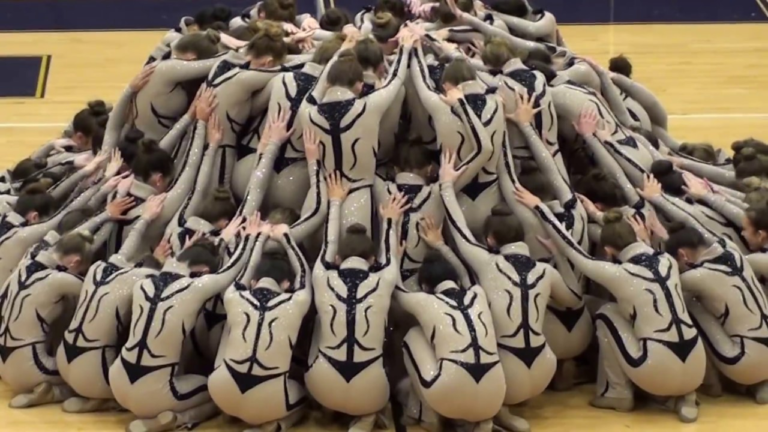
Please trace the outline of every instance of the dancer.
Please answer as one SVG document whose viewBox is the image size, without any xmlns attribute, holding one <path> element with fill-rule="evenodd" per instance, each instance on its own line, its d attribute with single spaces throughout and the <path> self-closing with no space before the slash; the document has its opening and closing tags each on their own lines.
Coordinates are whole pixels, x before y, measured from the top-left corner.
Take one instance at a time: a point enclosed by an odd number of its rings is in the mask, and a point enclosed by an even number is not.
<svg viewBox="0 0 768 432">
<path fill-rule="evenodd" d="M 693 422 L 699 417 L 695 390 L 702 383 L 706 362 L 704 349 L 682 299 L 677 263 L 671 256 L 655 251 L 639 239 L 634 229 L 618 211 L 610 211 L 605 214 L 600 243 L 611 258 L 618 259 L 621 264 L 595 260 L 577 244 L 551 212 L 537 197 L 519 188 L 517 194 L 521 202 L 538 213 L 552 241 L 564 255 L 589 278 L 605 287 L 618 301 L 602 306 L 595 316 L 600 353 L 596 394 L 590 403 L 597 408 L 631 411 L 634 407 L 634 385 L 653 395 L 666 398 L 682 422 Z"/>
<path fill-rule="evenodd" d="M 131 325 L 128 338 L 117 359 L 110 368 L 109 381 L 117 403 L 139 417 L 126 428 L 131 432 L 172 430 L 177 427 L 202 422 L 216 415 L 217 411 L 207 391 L 207 376 L 178 373 L 183 341 L 187 331 L 193 327 L 201 307 L 207 300 L 230 285 L 247 263 L 257 241 L 263 241 L 262 232 L 265 228 L 256 214 L 245 224 L 244 237 L 237 253 L 217 272 L 217 257 L 203 244 L 194 243 L 175 259 L 168 260 L 160 273 L 138 282 L 134 288 Z"/>
<path fill-rule="evenodd" d="M 543 335 L 543 324 L 547 302 L 551 294 L 553 300 L 564 307 L 576 308 L 581 305 L 580 298 L 570 291 L 559 274 L 549 265 L 537 262 L 530 258 L 527 247 L 523 242 L 523 233 L 519 222 L 508 210 L 494 209 L 486 220 L 483 233 L 488 246 L 500 252 L 495 254 L 477 243 L 468 229 L 463 216 L 458 208 L 453 183 L 460 171 L 454 168 L 455 158 L 446 153 L 442 159 L 440 175 L 441 192 L 451 233 L 455 240 L 461 257 L 468 262 L 488 295 L 495 327 L 500 358 L 508 384 L 504 401 L 507 406 L 518 404 L 542 393 L 550 382 L 556 370 L 556 360 Z M 505 427 L 517 431 L 529 428 L 525 421 L 510 414 L 505 410 L 499 413 L 497 420 Z M 512 307 L 518 308 L 520 314 L 512 312 Z"/>
<path fill-rule="evenodd" d="M 313 285 L 315 304 L 318 313 L 305 381 L 308 391 L 317 402 L 329 409 L 347 414 L 355 418 L 349 431 L 368 432 L 373 428 L 378 413 L 385 409 L 389 399 L 389 385 L 383 365 L 383 348 L 387 316 L 393 291 L 398 280 L 398 265 L 396 229 L 407 206 L 405 197 L 401 194 L 393 195 L 387 204 L 380 208 L 382 223 L 382 240 L 379 263 L 375 265 L 375 246 L 363 227 L 359 224 L 348 227 L 343 238 L 339 242 L 340 220 L 340 209 L 349 189 L 341 184 L 343 174 L 335 173 L 328 177 L 330 208 L 323 248 L 313 271 Z"/>
<path fill-rule="evenodd" d="M 288 225 L 272 226 L 269 236 L 282 244 L 288 254 L 287 258 L 262 256 L 263 241 L 257 244 L 247 268 L 236 283 L 227 290 L 224 296 L 224 305 L 227 310 L 229 335 L 222 340 L 222 362 L 209 378 L 209 390 L 215 403 L 226 413 L 265 430 L 287 430 L 305 414 L 303 407 L 307 400 L 303 386 L 289 375 L 294 348 L 304 318 L 312 303 L 310 268 L 290 234 Z"/>
</svg>

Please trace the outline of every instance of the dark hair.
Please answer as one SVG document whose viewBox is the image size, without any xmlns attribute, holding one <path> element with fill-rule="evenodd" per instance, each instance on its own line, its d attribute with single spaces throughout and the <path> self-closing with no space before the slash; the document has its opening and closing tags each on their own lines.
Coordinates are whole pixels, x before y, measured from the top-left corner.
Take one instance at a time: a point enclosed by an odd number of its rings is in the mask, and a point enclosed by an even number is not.
<svg viewBox="0 0 768 432">
<path fill-rule="evenodd" d="M 10 172 L 11 181 L 21 181 L 30 177 L 39 171 L 47 167 L 47 162 L 45 159 L 31 158 L 26 158 L 19 162 Z"/>
<path fill-rule="evenodd" d="M 539 62 L 545 66 L 552 67 L 553 63 L 552 55 L 545 50 L 541 49 L 537 49 L 529 52 L 525 58 L 525 62 Z"/>
<path fill-rule="evenodd" d="M 657 136 L 652 132 L 648 130 L 638 127 L 632 127 L 631 130 L 635 133 L 643 137 L 654 149 L 659 150 L 660 146 L 659 140 Z"/>
<path fill-rule="evenodd" d="M 527 16 L 529 12 L 528 6 L 525 0 L 496 0 L 489 4 L 489 7 L 493 10 L 503 14 L 521 18 L 523 18 Z"/>
<path fill-rule="evenodd" d="M 72 128 L 73 134 L 80 133 L 90 139 L 99 128 L 98 124 L 91 114 L 89 108 L 86 108 L 78 112 L 74 117 L 72 121 Z"/>
<path fill-rule="evenodd" d="M 332 38 L 322 42 L 315 51 L 313 55 L 312 62 L 319 65 L 327 65 L 336 53 L 341 47 L 345 39 L 344 35 L 338 34 Z"/>
<path fill-rule="evenodd" d="M 219 267 L 219 261 L 217 247 L 209 240 L 205 239 L 201 239 L 181 252 L 177 257 L 177 261 L 185 263 L 190 267 L 195 266 L 208 266 L 209 272 L 213 273 L 217 271 Z"/>
<path fill-rule="evenodd" d="M 622 54 L 614 57 L 609 60 L 609 71 L 622 75 L 628 78 L 631 78 L 633 68 L 631 63 L 629 59 Z"/>
<path fill-rule="evenodd" d="M 353 49 L 353 51 L 357 58 L 358 62 L 364 70 L 377 69 L 384 63 L 384 54 L 380 45 L 375 41 L 369 38 L 367 38 L 358 42 Z"/>
<path fill-rule="evenodd" d="M 105 131 L 103 128 L 99 127 L 94 133 L 91 138 L 91 152 L 95 157 L 100 152 L 102 148 Z"/>
<path fill-rule="evenodd" d="M 289 225 L 289 226 L 295 223 L 299 220 L 300 216 L 298 212 L 291 208 L 284 207 L 280 207 L 272 210 L 267 217 L 267 222 L 273 225 L 284 224 Z"/>
<path fill-rule="evenodd" d="M 477 74 L 475 69 L 465 60 L 460 58 L 452 61 L 446 66 L 443 72 L 441 80 L 441 84 L 449 84 L 457 86 L 463 83 L 477 79 Z"/>
<path fill-rule="evenodd" d="M 131 167 L 139 152 L 139 143 L 144 137 L 143 132 L 135 128 L 131 128 L 126 133 L 121 141 L 119 142 L 117 147 L 125 164 Z"/>
<path fill-rule="evenodd" d="M 708 143 L 682 143 L 678 150 L 679 153 L 704 162 L 711 163 L 717 162 L 717 154 L 713 146 Z"/>
<path fill-rule="evenodd" d="M 612 209 L 604 213 L 603 218 L 603 225 L 600 236 L 600 242 L 605 247 L 611 247 L 619 251 L 621 251 L 630 245 L 637 242 L 637 236 L 633 228 L 626 220 L 623 214 L 618 209 Z"/>
<path fill-rule="evenodd" d="M 237 212 L 237 207 L 234 203 L 230 191 L 226 188 L 216 188 L 210 196 L 206 200 L 206 202 L 200 212 L 199 217 L 204 220 L 212 224 L 222 220 L 231 220 Z"/>
<path fill-rule="evenodd" d="M 652 174 L 660 184 L 664 192 L 673 196 L 679 197 L 685 194 L 684 188 L 686 185 L 682 172 L 676 170 L 671 162 L 667 160 L 658 160 L 652 163 L 650 171 Z"/>
<path fill-rule="evenodd" d="M 396 18 L 401 21 L 407 20 L 406 5 L 402 0 L 378 0 L 374 8 L 374 14 L 382 13 L 384 12 L 389 13 Z"/>
<path fill-rule="evenodd" d="M 357 257 L 365 259 L 375 258 L 376 248 L 373 242 L 367 233 L 367 229 L 361 224 L 357 223 L 348 227 L 338 247 L 338 254 L 342 261 L 352 257 Z"/>
<path fill-rule="evenodd" d="M 264 0 L 261 6 L 260 12 L 264 12 L 264 19 L 280 22 L 295 22 L 297 11 L 296 3 L 292 0 Z"/>
<path fill-rule="evenodd" d="M 408 143 L 399 147 L 399 148 L 395 155 L 395 165 L 398 170 L 402 172 L 414 172 L 428 167 L 433 163 L 432 153 L 426 145 L 420 144 Z"/>
<path fill-rule="evenodd" d="M 417 279 L 420 286 L 427 288 L 426 291 L 432 293 L 437 286 L 446 281 L 451 281 L 458 284 L 459 280 L 459 275 L 455 268 L 437 251 L 430 251 L 424 258 L 418 272 Z"/>
<path fill-rule="evenodd" d="M 283 254 L 275 254 L 265 253 L 257 266 L 254 276 L 254 279 L 258 280 L 264 278 L 269 278 L 280 284 L 286 281 L 291 282 L 295 276 L 292 268 L 289 262 Z"/>
<path fill-rule="evenodd" d="M 287 54 L 287 46 L 283 38 L 283 30 L 275 26 L 262 26 L 260 31 L 256 35 L 248 44 L 246 49 L 249 54 L 256 58 L 266 56 L 273 58 L 278 63 L 283 63 Z"/>
<path fill-rule="evenodd" d="M 499 248 L 505 245 L 519 242 L 524 240 L 524 230 L 519 220 L 505 204 L 497 204 L 491 211 L 490 215 L 485 220 L 483 230 L 483 235 L 487 238 L 491 237 Z"/>
<path fill-rule="evenodd" d="M 745 211 L 745 215 L 753 226 L 756 231 L 763 231 L 768 232 L 768 206 L 761 205 L 763 206 L 751 206 Z"/>
<path fill-rule="evenodd" d="M 396 36 L 398 33 L 402 24 L 402 21 L 389 12 L 378 12 L 371 20 L 372 28 L 371 33 L 376 41 L 380 43 L 385 43 Z"/>
<path fill-rule="evenodd" d="M 618 208 L 627 205 L 627 203 L 620 186 L 616 180 L 606 174 L 603 170 L 597 169 L 593 169 L 577 181 L 574 186 L 576 191 L 585 196 L 594 203 L 603 205 L 610 208 Z"/>
<path fill-rule="evenodd" d="M 79 209 L 73 210 L 66 213 L 61 219 L 56 228 L 56 232 L 61 235 L 63 235 L 73 230 L 94 216 L 96 213 L 94 209 L 90 207 L 85 207 Z"/>
<path fill-rule="evenodd" d="M 160 148 L 157 142 L 147 138 L 143 138 L 139 143 L 139 150 L 131 166 L 133 172 L 137 177 L 143 181 L 147 181 L 156 173 L 162 174 L 165 178 L 173 175 L 174 165 L 174 161 L 170 154 L 166 151 Z"/>
<path fill-rule="evenodd" d="M 352 51 L 348 50 L 339 54 L 336 61 L 331 65 L 327 76 L 328 86 L 337 86 L 350 89 L 363 81 L 363 70 L 356 57 Z"/>
<path fill-rule="evenodd" d="M 539 168 L 535 161 L 531 160 L 521 160 L 520 165 L 520 172 L 518 178 L 521 185 L 543 201 L 551 201 L 557 198 L 556 197 L 551 182 Z"/>
<path fill-rule="evenodd" d="M 737 159 L 738 156 L 741 151 L 747 148 L 751 148 L 757 151 L 759 154 L 768 155 L 768 145 L 761 141 L 753 138 L 748 138 L 743 140 L 739 140 L 732 143 L 731 148 L 734 153 L 734 166 L 738 164 Z"/>
<path fill-rule="evenodd" d="M 767 157 L 759 154 L 754 148 L 745 148 L 739 152 L 740 162 L 735 167 L 735 175 L 737 179 L 744 179 L 750 177 L 765 177 L 768 173 L 768 162 L 766 162 Z"/>
<path fill-rule="evenodd" d="M 690 249 L 697 249 L 706 246 L 704 238 L 700 232 L 692 227 L 688 227 L 679 222 L 673 222 L 666 228 L 669 236 L 665 243 L 665 251 L 673 257 L 677 257 L 679 250 L 683 248 Z"/>
<path fill-rule="evenodd" d="M 547 83 L 550 84 L 558 75 L 554 69 L 548 65 L 540 61 L 536 60 L 531 60 L 529 59 L 524 62 L 524 65 L 533 71 L 539 72 L 543 75 Z"/>
<path fill-rule="evenodd" d="M 197 60 L 202 60 L 211 58 L 216 56 L 219 52 L 218 45 L 220 41 L 220 36 L 219 32 L 211 29 L 198 33 L 194 33 L 183 36 L 177 41 L 173 47 L 173 51 L 180 53 L 190 53 L 195 54 Z"/>
<path fill-rule="evenodd" d="M 38 177 L 36 176 L 32 176 L 22 181 L 22 182 L 18 189 L 20 193 L 24 193 L 27 189 L 32 188 L 32 190 L 38 189 L 47 191 L 49 189 L 64 178 L 58 174 L 49 171 L 42 174 Z"/>
<path fill-rule="evenodd" d="M 217 4 L 212 7 L 204 9 L 197 13 L 194 17 L 194 21 L 198 26 L 203 31 L 213 26 L 217 23 L 228 23 L 232 17 L 232 11 L 226 6 L 221 4 Z"/>
<path fill-rule="evenodd" d="M 440 0 L 440 3 L 436 9 L 436 14 L 438 21 L 444 24 L 451 24 L 455 22 L 457 18 L 450 8 L 445 0 Z M 467 13 L 471 13 L 474 9 L 474 4 L 473 0 L 457 0 L 456 5 L 458 8 L 460 10 Z"/>
<path fill-rule="evenodd" d="M 333 32 L 340 32 L 348 24 L 352 23 L 352 19 L 350 15 L 346 10 L 339 8 L 328 8 L 319 20 L 320 29 Z"/>
<path fill-rule="evenodd" d="M 47 192 L 47 187 L 39 183 L 27 186 L 19 196 L 14 208 L 15 213 L 23 217 L 32 212 L 37 212 L 41 219 L 47 217 L 54 212 L 55 202 L 54 198 Z"/>
</svg>

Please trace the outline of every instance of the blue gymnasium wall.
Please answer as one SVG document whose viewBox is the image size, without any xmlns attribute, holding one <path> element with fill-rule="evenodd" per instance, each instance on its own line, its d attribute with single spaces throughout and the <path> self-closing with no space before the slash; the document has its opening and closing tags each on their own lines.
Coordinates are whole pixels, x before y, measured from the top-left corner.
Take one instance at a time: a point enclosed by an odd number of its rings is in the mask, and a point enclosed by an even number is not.
<svg viewBox="0 0 768 432">
<path fill-rule="evenodd" d="M 217 0 L 0 0 L 0 31 L 73 30 L 165 29 L 175 26 L 181 16 L 193 14 L 204 7 L 214 4 Z M 551 11 L 556 15 L 560 23 L 611 23 L 706 22 L 751 22 L 768 20 L 768 0 L 530 0 L 536 5 Z M 354 12 L 376 0 L 336 0 L 335 5 Z M 255 2 L 255 0 L 218 0 L 232 8 L 236 13 Z M 316 11 L 315 0 L 297 0 L 301 11 Z M 332 4 L 330 0 L 324 0 L 326 5 Z"/>
</svg>

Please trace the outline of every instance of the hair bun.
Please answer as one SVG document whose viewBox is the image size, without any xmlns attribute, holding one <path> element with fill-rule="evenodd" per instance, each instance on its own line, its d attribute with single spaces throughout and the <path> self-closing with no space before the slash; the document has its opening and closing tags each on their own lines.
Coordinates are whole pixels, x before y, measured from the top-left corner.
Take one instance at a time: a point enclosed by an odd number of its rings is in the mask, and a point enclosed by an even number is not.
<svg viewBox="0 0 768 432">
<path fill-rule="evenodd" d="M 491 211 L 491 216 L 500 216 L 502 217 L 514 215 L 513 214 L 512 210 L 505 204 L 501 203 L 493 207 Z"/>
<path fill-rule="evenodd" d="M 134 144 L 138 144 L 144 137 L 144 133 L 140 130 L 136 128 L 131 128 L 125 133 L 123 140 L 128 143 Z"/>
<path fill-rule="evenodd" d="M 614 57 L 609 60 L 609 71 L 628 77 L 631 77 L 633 68 L 632 64 L 627 57 L 622 54 L 621 55 Z"/>
<path fill-rule="evenodd" d="M 685 230 L 687 227 L 684 223 L 677 221 L 672 221 L 666 228 L 669 235 Z"/>
<path fill-rule="evenodd" d="M 217 44 L 220 42 L 221 38 L 219 31 L 212 28 L 210 28 L 206 30 L 204 34 L 207 39 L 211 42 L 215 44 Z"/>
<path fill-rule="evenodd" d="M 262 28 L 262 35 L 271 39 L 275 41 L 282 41 L 284 36 L 283 29 L 277 26 L 266 26 Z"/>
<path fill-rule="evenodd" d="M 670 175 L 674 172 L 674 166 L 671 161 L 663 160 L 658 160 L 653 162 L 651 168 L 651 173 L 654 177 L 658 178 Z"/>
<path fill-rule="evenodd" d="M 21 195 L 41 195 L 47 193 L 48 188 L 53 184 L 52 180 L 45 178 L 43 178 L 34 183 L 31 184 L 25 187 Z"/>
<path fill-rule="evenodd" d="M 611 209 L 604 213 L 603 218 L 603 224 L 618 223 L 624 219 L 624 214 L 620 210 L 616 209 Z"/>
<path fill-rule="evenodd" d="M 218 201 L 230 201 L 232 197 L 230 190 L 227 188 L 219 187 L 214 189 L 212 196 L 213 200 Z"/>
<path fill-rule="evenodd" d="M 743 149 L 739 152 L 741 159 L 742 157 L 742 161 L 748 161 L 757 159 L 758 153 L 754 148 L 748 147 Z"/>
<path fill-rule="evenodd" d="M 377 27 L 382 27 L 388 25 L 394 18 L 392 14 L 388 12 L 379 12 L 374 16 L 372 20 L 372 24 Z"/>
<path fill-rule="evenodd" d="M 354 224 L 347 227 L 346 232 L 347 234 L 362 235 L 367 235 L 367 230 L 365 226 L 359 223 Z"/>
<path fill-rule="evenodd" d="M 679 152 L 682 153 L 688 153 L 691 149 L 692 151 L 692 147 L 690 144 L 686 143 L 682 143 L 679 147 Z"/>
<path fill-rule="evenodd" d="M 142 138 L 138 143 L 140 153 L 145 154 L 151 153 L 160 150 L 158 143 L 154 140 L 149 138 Z"/>
<path fill-rule="evenodd" d="M 102 100 L 94 100 L 87 102 L 87 106 L 92 116 L 99 117 L 104 116 L 108 114 L 108 109 L 106 103 Z"/>
<path fill-rule="evenodd" d="M 520 175 L 532 174 L 539 171 L 538 164 L 533 160 L 521 160 L 519 164 L 520 170 Z"/>
</svg>

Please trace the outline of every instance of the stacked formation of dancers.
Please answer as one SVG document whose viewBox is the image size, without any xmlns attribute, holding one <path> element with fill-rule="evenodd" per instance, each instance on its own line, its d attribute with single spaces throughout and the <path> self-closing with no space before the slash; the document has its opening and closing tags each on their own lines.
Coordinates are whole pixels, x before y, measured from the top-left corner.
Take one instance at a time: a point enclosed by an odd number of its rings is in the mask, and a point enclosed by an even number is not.
<svg viewBox="0 0 768 432">
<path fill-rule="evenodd" d="M 551 13 L 531 8 L 524 0 L 496 0 L 488 5 L 470 0 L 383 0 L 353 17 L 331 8 L 320 19 L 298 14 L 293 0 L 266 0 L 236 16 L 220 5 L 183 19 L 165 37 L 113 106 L 96 101 L 77 114 L 65 132 L 4 173 L 0 182 L 0 378 L 13 392 L 12 409 L 59 402 L 69 414 L 124 409 L 136 415 L 127 431 L 159 431 L 194 425 L 222 414 L 262 431 L 286 430 L 312 413 L 341 414 L 352 432 L 392 426 L 391 406 L 402 407 L 401 421 L 435 431 L 447 422 L 462 430 L 530 430 L 515 407 L 551 388 L 562 391 L 591 378 L 596 381 L 593 407 L 630 412 L 639 396 L 674 412 L 685 423 L 698 419 L 697 391 L 715 396 L 728 389 L 768 404 L 768 303 L 763 286 L 768 268 L 768 145 L 752 138 L 734 144 L 731 158 L 708 144 L 680 144 L 668 133 L 666 112 L 654 95 L 632 78 L 630 62 L 620 55 L 606 68 L 567 49 Z"/>
</svg>

